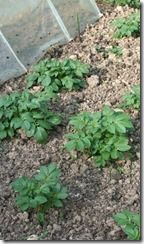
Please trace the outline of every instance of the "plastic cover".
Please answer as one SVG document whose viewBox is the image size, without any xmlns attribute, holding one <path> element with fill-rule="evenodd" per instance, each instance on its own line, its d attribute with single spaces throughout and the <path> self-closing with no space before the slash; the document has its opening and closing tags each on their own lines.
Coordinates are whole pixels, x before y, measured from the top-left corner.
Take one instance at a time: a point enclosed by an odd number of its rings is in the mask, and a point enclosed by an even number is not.
<svg viewBox="0 0 144 244">
<path fill-rule="evenodd" d="M 78 33 L 78 21 L 80 26 L 80 30 L 83 31 L 87 24 L 93 23 L 102 16 L 94 0 L 21 0 L 0 0 L 0 83 L 14 77 L 18 77 L 22 74 L 26 73 L 28 68 L 39 59 L 42 57 L 49 47 L 55 44 L 63 44 L 73 39 Z"/>
</svg>

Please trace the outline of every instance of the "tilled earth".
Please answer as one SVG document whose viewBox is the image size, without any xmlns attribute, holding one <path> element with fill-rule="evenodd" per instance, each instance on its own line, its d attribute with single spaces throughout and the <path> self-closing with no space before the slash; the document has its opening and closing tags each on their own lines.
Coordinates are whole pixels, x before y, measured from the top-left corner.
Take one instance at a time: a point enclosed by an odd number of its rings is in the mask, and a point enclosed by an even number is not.
<svg viewBox="0 0 144 244">
<path fill-rule="evenodd" d="M 54 110 L 65 114 L 63 124 L 57 127 L 55 131 L 51 133 L 49 141 L 46 145 L 40 145 L 35 143 L 35 141 L 18 137 L 11 140 L 6 140 L 0 143 L 0 163 L 1 167 L 0 176 L 0 238 L 6 240 L 126 240 L 126 236 L 116 224 L 113 220 L 112 215 L 120 211 L 127 209 L 136 212 L 140 212 L 140 151 L 139 147 L 140 127 L 140 116 L 137 111 L 129 110 L 134 126 L 134 131 L 131 132 L 130 139 L 132 146 L 132 158 L 121 161 L 116 161 L 112 169 L 109 167 L 102 169 L 97 169 L 91 160 L 82 155 L 75 160 L 67 153 L 63 146 L 65 142 L 64 135 L 69 132 L 68 121 L 70 116 L 81 111 L 98 111 L 106 104 L 116 107 L 120 104 L 123 94 L 131 89 L 132 85 L 140 82 L 140 42 L 139 38 L 126 38 L 115 40 L 112 38 L 113 30 L 111 23 L 116 17 L 121 17 L 126 16 L 136 10 L 126 7 L 117 7 L 110 11 L 104 10 L 102 18 L 94 25 L 87 27 L 85 31 L 81 36 L 81 43 L 78 38 L 68 44 L 48 51 L 47 57 L 67 58 L 78 59 L 91 65 L 91 73 L 87 80 L 88 84 L 87 88 L 79 92 L 64 92 L 59 95 L 59 100 L 52 105 Z M 68 187 L 69 193 L 69 197 L 65 200 L 63 209 L 51 209 L 46 214 L 46 220 L 44 226 L 40 226 L 37 221 L 34 212 L 30 215 L 21 212 L 15 205 L 15 196 L 10 187 L 10 183 L 15 179 L 23 175 L 32 176 L 39 169 L 40 165 L 48 164 L 50 162 L 56 162 L 60 168 L 62 173 L 61 179 L 64 185 Z M 16 90 L 23 90 L 26 84 L 25 75 L 19 78 L 11 80 L 4 84 L 0 89 L 1 93 L 7 93 Z M 123 48 L 123 53 L 122 57 L 117 57 L 105 50 L 116 44 Z M 103 48 L 102 53 L 96 50 L 97 44 Z M 120 170 L 116 170 L 118 165 Z"/>
</svg>

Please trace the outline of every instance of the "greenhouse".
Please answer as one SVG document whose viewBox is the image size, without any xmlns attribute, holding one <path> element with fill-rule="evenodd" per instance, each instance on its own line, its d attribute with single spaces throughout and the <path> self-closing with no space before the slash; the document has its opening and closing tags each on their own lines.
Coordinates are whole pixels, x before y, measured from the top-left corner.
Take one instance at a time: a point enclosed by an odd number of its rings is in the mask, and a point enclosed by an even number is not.
<svg viewBox="0 0 144 244">
<path fill-rule="evenodd" d="M 83 31 L 87 24 L 93 23 L 100 18 L 101 14 L 94 0 L 86 1 L 88 0 L 52 0 L 13 0 L 14 1 L 8 0 L 6 1 L 0 0 L 0 51 L 1 55 L 0 62 L 0 82 L 19 76 L 24 73 L 26 73 L 32 63 L 34 63 L 41 57 L 42 57 L 48 48 L 56 44 L 63 44 L 73 39 L 78 34 L 78 25 L 80 24 L 81 31 Z"/>
</svg>

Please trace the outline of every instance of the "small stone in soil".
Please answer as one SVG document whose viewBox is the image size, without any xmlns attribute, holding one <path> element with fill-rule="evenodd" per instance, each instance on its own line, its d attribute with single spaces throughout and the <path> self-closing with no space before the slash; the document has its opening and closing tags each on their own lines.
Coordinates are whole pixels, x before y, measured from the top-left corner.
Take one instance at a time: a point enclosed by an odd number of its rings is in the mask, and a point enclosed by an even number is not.
<svg viewBox="0 0 144 244">
<path fill-rule="evenodd" d="M 30 241 L 37 240 L 38 240 L 38 236 L 36 235 L 32 235 L 26 240 L 32 240 Z"/>
</svg>

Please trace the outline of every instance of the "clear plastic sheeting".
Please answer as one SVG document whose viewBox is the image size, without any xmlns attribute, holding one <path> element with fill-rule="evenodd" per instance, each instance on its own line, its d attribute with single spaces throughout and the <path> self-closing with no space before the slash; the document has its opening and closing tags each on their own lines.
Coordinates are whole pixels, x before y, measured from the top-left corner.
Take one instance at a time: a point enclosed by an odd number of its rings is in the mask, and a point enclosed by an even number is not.
<svg viewBox="0 0 144 244">
<path fill-rule="evenodd" d="M 78 26 L 80 26 L 80 31 L 83 31 L 87 24 L 93 23 L 102 16 L 94 0 L 24 0 L 0 0 L 0 84 L 11 78 L 17 77 L 27 72 L 27 69 L 34 63 L 43 56 L 50 46 L 57 44 L 63 44 L 68 42 L 74 38 L 78 33 Z"/>
</svg>

